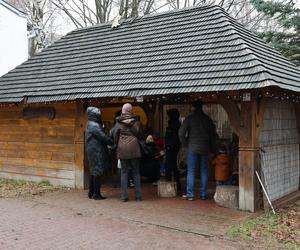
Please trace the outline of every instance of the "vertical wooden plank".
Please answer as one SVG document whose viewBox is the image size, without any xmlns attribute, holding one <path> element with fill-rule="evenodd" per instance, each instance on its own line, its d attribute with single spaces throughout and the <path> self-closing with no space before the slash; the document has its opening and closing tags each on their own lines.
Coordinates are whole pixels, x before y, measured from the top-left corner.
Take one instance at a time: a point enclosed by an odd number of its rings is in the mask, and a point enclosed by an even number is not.
<svg viewBox="0 0 300 250">
<path fill-rule="evenodd" d="M 75 162 L 74 160 L 75 168 L 75 188 L 79 189 L 83 189 L 84 187 L 84 130 L 86 122 L 85 112 L 84 107 L 84 105 L 80 103 L 76 103 L 76 109 L 75 130 L 75 135 L 74 139 L 75 149 Z"/>
<path fill-rule="evenodd" d="M 241 101 L 241 122 L 242 122 L 240 130 L 239 143 L 240 150 L 239 153 L 239 209 L 247 211 L 255 212 L 259 205 L 260 198 L 259 193 L 259 184 L 255 175 L 255 171 L 259 169 L 259 133 L 262 126 L 263 106 L 259 105 L 259 100 L 253 99 L 249 101 Z"/>
<path fill-rule="evenodd" d="M 154 115 L 153 120 L 154 118 L 153 123 L 153 127 L 154 131 L 160 131 L 162 120 L 161 118 L 162 114 L 162 106 L 159 100 L 157 100 L 155 107 Z"/>
</svg>

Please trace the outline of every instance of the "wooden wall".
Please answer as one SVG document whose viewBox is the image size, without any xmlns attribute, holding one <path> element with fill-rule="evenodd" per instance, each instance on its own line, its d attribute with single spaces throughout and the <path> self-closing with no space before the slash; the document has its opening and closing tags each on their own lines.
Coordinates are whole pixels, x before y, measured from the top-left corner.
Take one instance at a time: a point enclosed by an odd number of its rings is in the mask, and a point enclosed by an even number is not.
<svg viewBox="0 0 300 250">
<path fill-rule="evenodd" d="M 55 185 L 63 185 L 71 187 L 75 187 L 75 128 L 76 104 L 57 104 L 55 105 L 43 105 L 49 107 L 54 107 L 56 110 L 56 115 L 54 120 L 50 120 L 44 117 L 35 118 L 26 120 L 22 119 L 22 112 L 23 106 L 4 107 L 0 107 L 0 177 L 38 181 L 46 180 Z"/>
</svg>

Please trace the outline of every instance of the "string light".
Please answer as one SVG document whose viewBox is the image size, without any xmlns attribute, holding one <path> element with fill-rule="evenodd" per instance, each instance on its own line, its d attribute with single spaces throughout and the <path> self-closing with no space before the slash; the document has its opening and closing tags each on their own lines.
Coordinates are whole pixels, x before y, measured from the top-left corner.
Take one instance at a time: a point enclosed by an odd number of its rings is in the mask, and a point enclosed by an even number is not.
<svg viewBox="0 0 300 250">
<path fill-rule="evenodd" d="M 243 95 L 238 93 L 226 92 L 221 92 L 217 91 L 212 93 L 200 93 L 182 94 L 174 95 L 174 94 L 159 96 L 145 96 L 143 103 L 152 102 L 157 102 L 166 103 L 170 102 L 175 103 L 190 103 L 197 100 L 202 99 L 210 99 L 213 101 L 217 100 L 219 94 L 227 93 L 226 98 L 231 99 L 235 101 L 240 101 L 243 99 Z M 12 103 L 0 103 L 0 107 L 36 106 L 41 104 L 45 105 L 68 104 L 73 104 L 77 103 L 90 105 L 93 104 L 98 105 L 105 104 L 118 103 L 122 103 L 125 101 L 135 102 L 136 99 L 129 97 L 107 97 L 103 98 L 94 98 L 74 100 L 54 101 L 50 101 L 38 103 L 28 103 L 27 100 L 23 102 L 19 103 L 14 102 Z M 297 103 L 300 101 L 300 96 L 294 92 L 273 92 L 268 90 L 268 91 L 257 93 L 251 93 L 251 99 L 267 97 L 268 98 L 272 98 L 276 100 L 287 101 Z"/>
</svg>

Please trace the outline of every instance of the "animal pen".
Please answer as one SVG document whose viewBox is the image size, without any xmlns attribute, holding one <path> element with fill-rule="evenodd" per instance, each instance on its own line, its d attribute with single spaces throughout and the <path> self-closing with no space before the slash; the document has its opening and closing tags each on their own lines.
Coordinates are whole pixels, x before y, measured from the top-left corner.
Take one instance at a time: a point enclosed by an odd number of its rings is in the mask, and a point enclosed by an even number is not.
<svg viewBox="0 0 300 250">
<path fill-rule="evenodd" d="M 255 174 L 257 169 L 263 177 L 270 197 L 273 201 L 299 190 L 299 125 L 300 107 L 299 103 L 300 77 L 300 70 L 228 15 L 222 8 L 212 5 L 201 6 L 125 20 L 118 28 L 112 28 L 110 23 L 76 30 L 71 32 L 43 51 L 0 78 L 0 177 L 31 180 L 35 181 L 48 180 L 55 185 L 63 185 L 83 189 L 85 184 L 84 143 L 84 130 L 86 122 L 85 108 L 92 104 L 103 109 L 103 116 L 108 127 L 113 123 L 112 114 L 126 101 L 132 102 L 145 125 L 163 133 L 166 121 L 165 111 L 170 107 L 177 107 L 183 117 L 189 113 L 191 101 L 201 98 L 205 104 L 205 110 L 213 119 L 222 140 L 232 140 L 234 133 L 238 146 L 236 155 L 238 159 L 236 170 L 239 190 L 239 208 L 243 210 L 254 211 L 258 208 L 262 197 Z"/>
</svg>

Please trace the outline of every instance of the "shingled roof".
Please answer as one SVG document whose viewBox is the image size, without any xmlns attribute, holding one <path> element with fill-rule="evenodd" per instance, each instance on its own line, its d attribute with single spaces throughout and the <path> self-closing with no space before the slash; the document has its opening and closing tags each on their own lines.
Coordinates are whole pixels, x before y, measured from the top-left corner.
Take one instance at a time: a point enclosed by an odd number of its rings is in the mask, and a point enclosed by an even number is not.
<svg viewBox="0 0 300 250">
<path fill-rule="evenodd" d="M 300 91 L 300 70 L 277 52 L 262 41 L 232 18 L 219 6 L 207 5 L 126 20 L 117 29 L 112 29 L 110 23 L 76 30 L 68 34 L 42 52 L 0 78 L 0 102 L 21 102 L 25 97 L 29 103 L 104 97 L 159 95 L 177 93 L 220 91 L 261 88 L 271 86 L 277 86 L 281 88 L 296 91 Z"/>
</svg>

